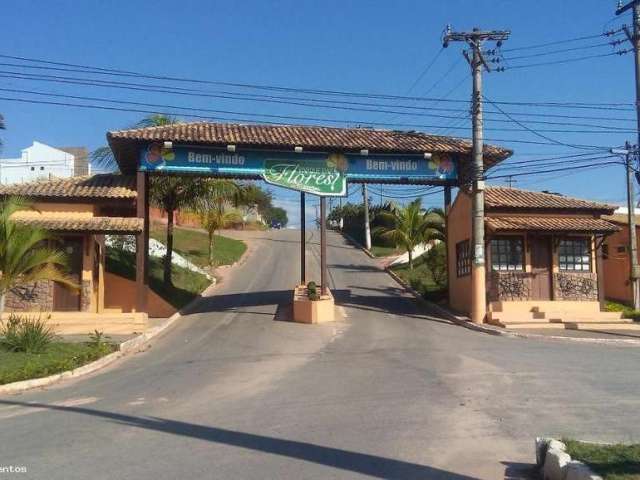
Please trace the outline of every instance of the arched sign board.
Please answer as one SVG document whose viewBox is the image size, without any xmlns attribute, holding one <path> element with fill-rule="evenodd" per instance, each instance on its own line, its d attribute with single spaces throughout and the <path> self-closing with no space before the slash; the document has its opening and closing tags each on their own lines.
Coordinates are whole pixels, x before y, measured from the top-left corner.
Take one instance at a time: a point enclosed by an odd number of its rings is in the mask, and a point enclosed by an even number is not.
<svg viewBox="0 0 640 480">
<path fill-rule="evenodd" d="M 377 154 L 365 155 L 346 153 L 285 152 L 261 150 L 250 150 L 235 152 L 207 147 L 187 146 L 174 146 L 168 150 L 162 143 L 152 143 L 140 151 L 140 170 L 150 172 L 191 173 L 254 178 L 258 175 L 270 184 L 323 196 L 345 196 L 347 181 L 401 181 L 456 180 L 457 174 L 455 162 L 443 155 L 433 154 L 430 159 L 425 159 L 424 155 L 408 154 Z"/>
</svg>

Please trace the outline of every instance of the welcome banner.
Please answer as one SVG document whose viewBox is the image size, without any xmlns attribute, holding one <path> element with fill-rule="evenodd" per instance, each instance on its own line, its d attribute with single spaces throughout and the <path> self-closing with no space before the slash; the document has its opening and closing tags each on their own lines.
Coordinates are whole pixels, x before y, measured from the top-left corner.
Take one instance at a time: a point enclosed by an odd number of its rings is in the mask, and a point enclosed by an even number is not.
<svg viewBox="0 0 640 480">
<path fill-rule="evenodd" d="M 360 181 L 402 181 L 455 180 L 457 175 L 455 162 L 447 157 L 434 154 L 428 160 L 422 155 L 391 155 L 377 154 L 367 155 L 334 153 L 294 152 L 283 152 L 252 150 L 231 153 L 226 150 L 202 147 L 175 146 L 171 149 L 165 149 L 162 143 L 153 143 L 140 150 L 139 170 L 153 172 L 188 173 L 254 178 L 259 176 L 271 184 L 324 196 L 345 196 L 347 180 Z"/>
</svg>

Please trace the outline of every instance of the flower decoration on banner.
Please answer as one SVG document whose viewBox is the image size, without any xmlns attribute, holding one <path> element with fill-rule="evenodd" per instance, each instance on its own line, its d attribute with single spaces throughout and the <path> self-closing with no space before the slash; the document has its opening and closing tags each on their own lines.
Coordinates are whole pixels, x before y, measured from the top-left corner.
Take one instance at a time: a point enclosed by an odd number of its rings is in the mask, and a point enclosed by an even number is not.
<svg viewBox="0 0 640 480">
<path fill-rule="evenodd" d="M 441 175 L 446 175 L 452 173 L 454 169 L 454 164 L 452 160 L 448 157 L 442 156 L 438 154 L 433 154 L 428 164 L 429 168 L 436 170 L 437 173 Z"/>
<path fill-rule="evenodd" d="M 168 161 L 173 161 L 175 158 L 175 154 L 172 149 L 163 147 L 165 146 L 161 143 L 153 143 L 148 146 L 145 157 L 146 162 L 150 165 L 159 168 L 163 166 Z"/>
<path fill-rule="evenodd" d="M 333 153 L 329 155 L 326 164 L 329 168 L 337 169 L 340 172 L 346 172 L 348 169 L 348 161 L 345 155 L 338 153 Z"/>
</svg>

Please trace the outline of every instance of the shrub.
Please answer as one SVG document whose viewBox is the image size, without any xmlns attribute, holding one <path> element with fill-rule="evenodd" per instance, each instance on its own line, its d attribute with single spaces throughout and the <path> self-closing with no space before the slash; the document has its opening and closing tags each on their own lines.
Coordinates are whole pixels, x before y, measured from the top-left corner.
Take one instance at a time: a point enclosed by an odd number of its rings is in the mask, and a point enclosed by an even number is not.
<svg viewBox="0 0 640 480">
<path fill-rule="evenodd" d="M 443 288 L 447 285 L 446 245 L 442 242 L 440 242 L 430 248 L 428 252 L 425 253 L 424 262 L 430 272 L 432 280 L 438 287 Z"/>
<path fill-rule="evenodd" d="M 96 329 L 93 334 L 89 334 L 89 341 L 87 344 L 91 349 L 98 353 L 106 354 L 113 350 L 112 346 L 107 340 L 111 339 L 109 336 L 105 336 L 104 333 Z"/>
<path fill-rule="evenodd" d="M 47 326 L 45 321 L 40 318 L 21 317 L 12 313 L 7 322 L 0 327 L 0 342 L 7 350 L 15 352 L 36 353 L 44 353 L 49 345 L 54 340 L 55 336 L 51 328 Z"/>
<path fill-rule="evenodd" d="M 320 300 L 320 296 L 318 292 L 316 283 L 312 281 L 307 283 L 307 292 L 309 300 L 314 301 Z"/>
</svg>

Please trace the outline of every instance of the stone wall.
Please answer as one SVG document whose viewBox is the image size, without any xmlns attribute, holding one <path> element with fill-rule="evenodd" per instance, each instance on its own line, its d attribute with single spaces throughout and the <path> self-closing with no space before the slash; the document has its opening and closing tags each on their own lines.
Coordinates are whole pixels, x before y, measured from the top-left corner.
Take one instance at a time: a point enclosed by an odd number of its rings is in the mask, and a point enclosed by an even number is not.
<svg viewBox="0 0 640 480">
<path fill-rule="evenodd" d="M 53 298 L 54 284 L 50 281 L 40 281 L 28 286 L 14 288 L 7 294 L 5 307 L 7 311 L 53 311 Z"/>
<path fill-rule="evenodd" d="M 531 291 L 531 274 L 524 272 L 508 271 L 500 272 L 492 271 L 489 280 L 490 284 L 489 289 L 489 293 L 490 301 L 522 301 L 530 299 Z"/>
<path fill-rule="evenodd" d="M 553 282 L 554 294 L 554 300 L 581 301 L 598 301 L 598 295 L 597 274 L 589 272 L 562 272 L 554 274 Z"/>
</svg>

